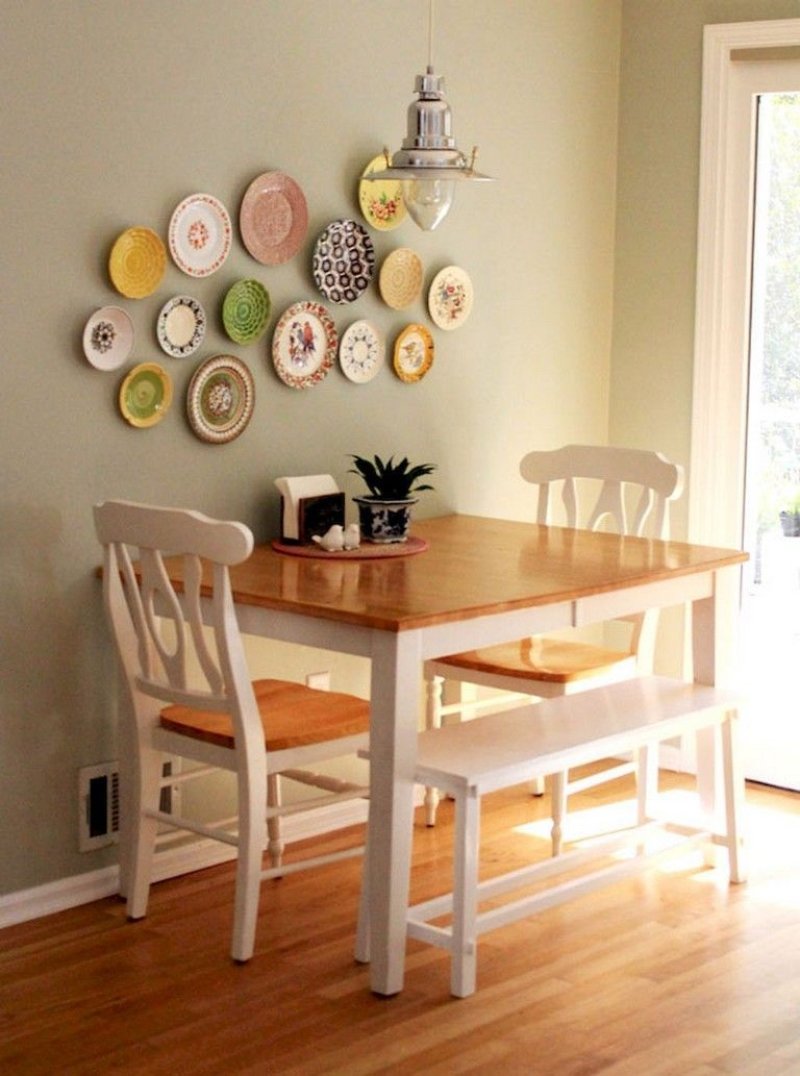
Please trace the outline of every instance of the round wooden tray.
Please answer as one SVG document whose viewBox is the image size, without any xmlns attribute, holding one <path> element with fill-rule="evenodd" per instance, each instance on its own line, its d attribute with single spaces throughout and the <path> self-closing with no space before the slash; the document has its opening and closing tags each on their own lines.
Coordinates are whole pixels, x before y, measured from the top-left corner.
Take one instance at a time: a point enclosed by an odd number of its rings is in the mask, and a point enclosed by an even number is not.
<svg viewBox="0 0 800 1076">
<path fill-rule="evenodd" d="M 413 555 L 422 552 L 428 548 L 428 541 L 411 535 L 404 543 L 363 543 L 357 548 L 352 550 L 326 551 L 318 545 L 296 545 L 284 543 L 276 539 L 272 541 L 272 546 L 276 551 L 293 556 L 332 560 L 336 559 L 349 560 L 392 558 Z"/>
</svg>

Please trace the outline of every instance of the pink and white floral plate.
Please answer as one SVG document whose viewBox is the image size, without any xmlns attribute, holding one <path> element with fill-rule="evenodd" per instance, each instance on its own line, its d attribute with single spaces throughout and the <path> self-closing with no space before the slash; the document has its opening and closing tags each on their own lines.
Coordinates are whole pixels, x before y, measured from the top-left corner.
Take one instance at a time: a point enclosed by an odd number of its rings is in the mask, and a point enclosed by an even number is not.
<svg viewBox="0 0 800 1076">
<path fill-rule="evenodd" d="M 199 193 L 187 197 L 175 208 L 170 221 L 168 238 L 171 255 L 177 267 L 190 276 L 200 278 L 211 275 L 223 265 L 230 252 L 232 240 L 232 227 L 230 217 L 224 205 L 212 195 Z"/>
<path fill-rule="evenodd" d="M 452 330 L 462 326 L 469 316 L 473 303 L 473 287 L 469 276 L 464 270 L 456 266 L 448 266 L 440 271 L 434 278 L 429 289 L 428 304 L 431 318 L 438 327 L 445 330 Z"/>
</svg>

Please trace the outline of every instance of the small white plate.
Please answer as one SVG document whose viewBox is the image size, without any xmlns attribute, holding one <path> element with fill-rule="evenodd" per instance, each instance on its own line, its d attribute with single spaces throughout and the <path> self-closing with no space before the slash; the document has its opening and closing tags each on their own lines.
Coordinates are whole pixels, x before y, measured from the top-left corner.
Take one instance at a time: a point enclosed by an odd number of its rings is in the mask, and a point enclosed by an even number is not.
<svg viewBox="0 0 800 1076">
<path fill-rule="evenodd" d="M 432 319 L 439 328 L 446 330 L 453 330 L 463 325 L 471 312 L 473 301 L 473 287 L 469 276 L 464 270 L 456 266 L 448 266 L 437 273 L 430 286 L 428 299 L 429 311 Z"/>
<path fill-rule="evenodd" d="M 341 338 L 339 350 L 339 361 L 341 369 L 349 380 L 361 384 L 371 381 L 376 375 L 384 362 L 385 354 L 385 343 L 373 325 L 365 320 L 359 320 L 350 325 Z"/>
<path fill-rule="evenodd" d="M 206 316 L 202 305 L 195 299 L 189 296 L 181 295 L 170 299 L 162 308 L 158 316 L 156 331 L 159 344 L 166 354 L 176 358 L 188 356 L 194 353 L 201 345 L 205 336 L 206 326 Z"/>
<path fill-rule="evenodd" d="M 127 360 L 133 347 L 134 331 L 132 322 L 126 311 L 116 306 L 106 306 L 95 311 L 87 321 L 83 335 L 83 351 L 88 361 L 98 370 L 109 371 L 117 369 Z"/>
</svg>

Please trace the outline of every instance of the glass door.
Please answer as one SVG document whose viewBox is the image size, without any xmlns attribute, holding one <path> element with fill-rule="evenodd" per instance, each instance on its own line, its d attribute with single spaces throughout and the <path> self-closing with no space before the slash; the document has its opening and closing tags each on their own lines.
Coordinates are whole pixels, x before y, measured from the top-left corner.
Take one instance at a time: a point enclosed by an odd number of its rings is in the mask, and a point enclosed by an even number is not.
<svg viewBox="0 0 800 1076">
<path fill-rule="evenodd" d="M 800 789 L 800 96 L 800 92 L 761 94 L 758 99 L 747 422 L 744 543 L 750 555 L 742 591 L 742 671 L 753 704 L 744 725 L 744 760 L 746 777 L 787 788 Z"/>
</svg>

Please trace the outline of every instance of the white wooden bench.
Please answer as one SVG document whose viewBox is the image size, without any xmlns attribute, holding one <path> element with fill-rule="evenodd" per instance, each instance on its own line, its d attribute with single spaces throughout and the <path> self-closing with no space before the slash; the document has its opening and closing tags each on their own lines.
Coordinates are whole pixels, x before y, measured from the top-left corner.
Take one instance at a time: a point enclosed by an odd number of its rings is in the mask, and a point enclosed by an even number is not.
<svg viewBox="0 0 800 1076">
<path fill-rule="evenodd" d="M 573 695 L 552 699 L 420 734 L 415 780 L 448 792 L 455 800 L 454 892 L 408 908 L 407 935 L 451 951 L 451 994 L 461 998 L 475 991 L 477 938 L 481 934 L 579 896 L 649 867 L 656 857 L 708 840 L 727 848 L 731 882 L 744 881 L 739 816 L 743 787 L 735 746 L 736 700 L 732 693 L 708 686 L 659 677 L 643 677 Z M 715 805 L 715 818 L 690 826 L 641 821 L 636 826 L 560 856 L 478 883 L 480 798 L 483 794 L 614 755 L 654 747 L 667 739 L 719 726 L 721 732 L 724 805 Z M 483 912 L 478 911 L 480 902 L 577 870 L 594 860 L 595 868 Z M 365 870 L 355 958 L 367 962 L 369 903 Z M 648 848 L 647 834 L 656 826 L 676 838 L 668 847 Z M 635 846 L 638 854 L 608 863 L 608 855 L 626 843 Z M 451 916 L 449 926 L 434 925 L 430 920 Z"/>
</svg>

